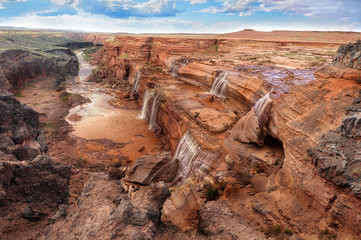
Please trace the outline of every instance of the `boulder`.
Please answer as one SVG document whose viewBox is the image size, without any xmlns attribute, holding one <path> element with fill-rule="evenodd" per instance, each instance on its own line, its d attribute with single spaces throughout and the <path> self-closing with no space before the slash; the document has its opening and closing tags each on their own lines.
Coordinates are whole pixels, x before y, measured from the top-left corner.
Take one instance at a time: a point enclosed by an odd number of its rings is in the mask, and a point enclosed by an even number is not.
<svg viewBox="0 0 361 240">
<path fill-rule="evenodd" d="M 137 159 L 128 171 L 127 176 L 127 181 L 145 185 L 149 185 L 153 182 L 157 182 L 161 181 L 170 182 L 174 177 L 176 173 L 177 169 L 178 161 L 172 158 L 169 153 L 164 153 L 160 154 L 147 154 Z"/>
</svg>

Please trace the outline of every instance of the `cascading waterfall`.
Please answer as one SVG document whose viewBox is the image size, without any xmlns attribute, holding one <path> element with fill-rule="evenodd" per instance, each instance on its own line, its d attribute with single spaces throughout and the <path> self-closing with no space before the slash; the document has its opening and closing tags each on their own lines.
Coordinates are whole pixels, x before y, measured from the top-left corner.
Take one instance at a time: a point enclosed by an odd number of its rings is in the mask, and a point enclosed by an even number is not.
<svg viewBox="0 0 361 240">
<path fill-rule="evenodd" d="M 140 119 L 144 119 L 144 121 L 147 117 L 148 110 L 148 106 L 152 97 L 152 92 L 149 92 L 148 88 L 147 90 L 146 88 L 144 95 L 142 109 L 141 114 L 139 116 Z"/>
<path fill-rule="evenodd" d="M 138 70 L 134 79 L 132 88 L 130 92 L 130 93 L 132 96 L 138 93 L 139 87 L 140 86 L 141 72 L 139 71 Z"/>
<path fill-rule="evenodd" d="M 178 71 L 180 66 L 176 64 L 172 61 L 172 63 L 170 65 L 169 70 L 171 74 L 172 77 L 177 77 L 178 75 Z"/>
<path fill-rule="evenodd" d="M 153 97 L 153 101 L 151 107 L 150 115 L 149 119 L 149 123 L 150 129 L 155 130 L 156 128 L 156 118 L 159 106 L 160 95 L 158 91 L 154 91 Z"/>
<path fill-rule="evenodd" d="M 256 112 L 257 117 L 259 117 L 263 115 L 267 107 L 268 110 L 268 108 L 270 103 L 273 101 L 270 95 L 272 91 L 269 92 L 257 101 L 257 102 L 254 106 L 255 114 Z"/>
<path fill-rule="evenodd" d="M 211 94 L 218 97 L 226 97 L 226 89 L 228 82 L 228 73 L 223 71 L 218 71 L 218 72 L 214 80 L 211 88 L 210 93 Z"/>
<path fill-rule="evenodd" d="M 177 77 L 178 76 L 179 68 L 185 66 L 189 63 L 189 60 L 187 59 L 176 59 L 178 60 L 173 60 L 170 65 L 169 70 L 171 72 L 171 76 L 173 77 Z"/>
<path fill-rule="evenodd" d="M 187 178 L 194 173 L 199 173 L 200 176 L 207 174 L 210 167 L 216 156 L 202 149 L 199 144 L 188 130 L 182 137 L 177 146 L 176 151 L 174 155 L 174 159 L 179 159 L 177 174 L 173 180 L 172 185 L 182 182 Z"/>
<path fill-rule="evenodd" d="M 144 96 L 142 109 L 141 113 L 139 117 L 141 119 L 148 120 L 149 122 L 150 129 L 155 130 L 156 128 L 156 116 L 158 111 L 160 99 L 160 93 L 154 89 L 150 90 L 146 89 Z"/>
</svg>

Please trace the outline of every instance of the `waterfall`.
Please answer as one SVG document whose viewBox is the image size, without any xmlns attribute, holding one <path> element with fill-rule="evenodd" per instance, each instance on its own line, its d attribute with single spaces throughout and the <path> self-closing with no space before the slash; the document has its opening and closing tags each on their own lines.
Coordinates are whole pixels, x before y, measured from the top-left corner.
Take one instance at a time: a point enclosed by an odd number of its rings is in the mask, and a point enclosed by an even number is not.
<svg viewBox="0 0 361 240">
<path fill-rule="evenodd" d="M 176 64 L 172 61 L 172 63 L 170 65 L 169 70 L 171 74 L 172 77 L 177 77 L 178 75 L 178 71 L 180 66 Z"/>
<path fill-rule="evenodd" d="M 177 77 L 178 75 L 179 68 L 185 66 L 189 63 L 189 60 L 187 59 L 176 59 L 178 60 L 173 60 L 170 65 L 169 67 L 169 71 L 170 71 L 172 77 Z"/>
<path fill-rule="evenodd" d="M 150 129 L 155 130 L 156 128 L 156 118 L 159 106 L 160 97 L 160 93 L 154 89 L 150 90 L 146 89 L 143 100 L 143 104 L 141 113 L 139 117 L 141 119 L 148 120 L 149 122 Z"/>
<path fill-rule="evenodd" d="M 139 89 L 140 84 L 141 72 L 138 70 L 135 77 L 134 77 L 132 89 L 131 88 L 130 94 L 133 95 L 137 94 Z"/>
<path fill-rule="evenodd" d="M 200 177 L 201 177 L 207 174 L 210 167 L 212 163 L 217 156 L 202 149 L 201 149 L 200 145 L 190 132 L 191 131 L 187 131 L 182 137 L 178 144 L 174 155 L 174 159 L 179 159 L 177 174 L 173 180 L 172 185 L 182 182 L 191 175 L 195 173 L 199 173 Z"/>
<path fill-rule="evenodd" d="M 228 82 L 228 73 L 223 71 L 217 71 L 217 74 L 213 82 L 210 92 L 210 94 L 220 97 L 226 97 L 226 89 Z"/>
<path fill-rule="evenodd" d="M 149 123 L 150 129 L 155 130 L 156 128 L 156 118 L 159 106 L 160 95 L 158 91 L 154 91 L 153 96 L 153 100 L 152 104 L 151 109 L 149 120 Z"/>
<path fill-rule="evenodd" d="M 147 117 L 148 110 L 148 106 L 152 96 L 152 93 L 149 92 L 148 89 L 146 89 L 144 95 L 143 100 L 143 104 L 141 113 L 139 117 L 140 119 L 144 119 L 144 121 Z"/>
<path fill-rule="evenodd" d="M 254 106 L 255 114 L 256 112 L 257 117 L 259 117 L 263 115 L 267 107 L 268 109 L 269 104 L 272 103 L 272 99 L 270 95 L 272 91 L 270 91 L 260 99 L 257 102 Z"/>
</svg>

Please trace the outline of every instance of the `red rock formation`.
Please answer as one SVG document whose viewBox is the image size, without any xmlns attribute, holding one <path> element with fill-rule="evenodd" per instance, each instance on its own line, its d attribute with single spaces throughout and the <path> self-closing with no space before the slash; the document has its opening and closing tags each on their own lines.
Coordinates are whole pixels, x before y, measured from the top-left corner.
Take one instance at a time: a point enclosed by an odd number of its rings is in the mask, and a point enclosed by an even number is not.
<svg viewBox="0 0 361 240">
<path fill-rule="evenodd" d="M 335 129 L 341 124 L 344 113 L 357 96 L 360 86 L 354 81 L 332 78 L 320 73 L 315 81 L 313 77 L 302 77 L 296 81 L 294 75 L 304 74 L 288 69 L 281 69 L 290 76 L 278 82 L 263 75 L 273 68 L 250 66 L 235 66 L 226 61 L 205 57 L 215 53 L 230 54 L 240 48 L 264 48 L 269 49 L 287 47 L 323 47 L 323 43 L 281 42 L 276 41 L 270 42 L 243 40 L 185 39 L 120 37 L 105 44 L 104 48 L 96 55 L 96 62 L 101 66 L 96 76 L 103 78 L 109 77 L 120 85 L 126 85 L 140 68 L 142 73 L 138 94 L 141 103 L 146 88 L 155 88 L 162 93 L 156 120 L 159 130 L 167 140 L 170 150 L 174 153 L 181 137 L 189 130 L 202 148 L 210 152 L 222 152 L 211 165 L 205 181 L 228 183 L 226 161 L 233 162 L 249 159 L 258 163 L 265 159 L 263 155 L 265 150 L 270 148 L 267 144 L 262 148 L 255 148 L 242 142 L 255 142 L 262 145 L 266 133 L 282 143 L 279 149 L 284 151 L 284 159 L 273 159 L 267 163 L 275 165 L 279 164 L 282 169 L 270 167 L 273 173 L 267 183 L 276 190 L 255 195 L 250 208 L 270 221 L 279 221 L 286 225 L 289 224 L 300 232 L 310 230 L 314 235 L 317 228 L 331 227 L 347 232 L 360 232 L 355 223 L 360 221 L 360 200 L 352 196 L 350 192 L 335 185 L 319 175 L 307 150 L 316 146 L 325 134 Z M 190 227 L 189 220 L 194 220 L 197 210 L 201 209 L 204 202 L 199 194 L 200 186 L 187 182 L 174 192 L 164 205 L 163 216 L 164 221 L 171 222 L 184 229 Z M 249 130 L 247 126 L 254 126 L 255 132 L 240 142 L 234 142 L 225 134 L 245 112 L 252 108 L 258 100 L 274 88 L 277 93 L 271 107 L 267 103 L 264 112 L 251 110 L 248 117 L 244 117 L 239 124 L 243 130 Z M 227 71 L 229 75 L 226 100 L 211 98 L 204 93 L 211 88 L 217 71 Z M 195 170 L 193 177 L 198 182 L 205 178 Z M 303 211 L 308 212 L 303 216 L 297 217 L 293 215 Z M 237 126 L 232 131 L 246 135 Z M 349 211 L 342 211 L 348 207 L 356 209 L 351 215 Z M 308 222 L 306 227 L 302 222 Z M 229 154 L 225 159 L 227 150 Z"/>
</svg>

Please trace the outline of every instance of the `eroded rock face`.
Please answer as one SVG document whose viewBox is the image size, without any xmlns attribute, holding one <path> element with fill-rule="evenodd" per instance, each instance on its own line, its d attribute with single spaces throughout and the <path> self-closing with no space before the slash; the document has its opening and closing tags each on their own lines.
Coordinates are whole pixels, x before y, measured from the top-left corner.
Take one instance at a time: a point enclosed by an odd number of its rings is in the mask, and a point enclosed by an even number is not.
<svg viewBox="0 0 361 240">
<path fill-rule="evenodd" d="M 75 56 L 73 56 L 69 50 L 55 50 L 58 52 L 50 52 L 55 55 L 53 58 L 47 57 L 41 54 L 32 52 L 25 50 L 8 50 L 0 53 L 0 67 L 3 74 L 0 74 L 0 79 L 2 75 L 10 84 L 11 88 L 7 85 L 8 90 L 12 90 L 20 89 L 30 80 L 40 77 L 51 76 L 55 77 L 56 81 L 59 83 L 65 80 L 66 75 L 69 74 L 75 76 L 79 70 L 79 65 Z M 0 82 L 6 82 L 3 78 Z"/>
<path fill-rule="evenodd" d="M 336 55 L 335 55 L 331 66 L 328 66 L 322 69 L 317 74 L 324 77 L 334 77 L 352 80 L 357 80 L 355 81 L 361 82 L 361 40 L 359 40 L 354 43 L 351 43 L 340 46 L 338 50 Z"/>
<path fill-rule="evenodd" d="M 264 139 L 266 135 L 267 131 L 267 126 L 269 122 L 270 113 L 271 105 L 273 100 L 270 96 L 270 93 L 268 93 L 258 101 L 252 109 L 241 119 L 240 119 L 232 129 L 231 136 L 234 140 L 239 141 L 245 143 L 255 143 L 260 146 L 264 146 Z"/>
<path fill-rule="evenodd" d="M 261 234 L 256 232 L 247 224 L 245 220 L 232 211 L 232 209 L 228 206 L 226 201 L 211 201 L 206 203 L 204 207 L 200 212 L 200 230 L 206 234 L 209 239 L 252 239 L 256 240 L 261 239 L 265 239 Z"/>
<path fill-rule="evenodd" d="M 67 203 L 68 191 L 68 182 L 70 179 L 71 170 L 70 166 L 57 164 L 53 163 L 50 159 L 45 156 L 39 155 L 32 161 L 17 161 L 12 157 L 5 154 L 2 154 L 0 158 L 0 187 L 2 194 L 2 201 L 4 205 L 11 204 L 11 202 L 21 201 L 28 198 L 32 198 L 32 202 L 36 202 L 48 205 L 52 207 L 56 207 L 63 203 Z"/>
<path fill-rule="evenodd" d="M 354 43 L 350 43 L 339 47 L 338 51 L 333 60 L 333 64 L 336 65 L 345 66 L 351 68 L 358 69 L 356 70 L 361 70 L 361 40 L 359 40 Z"/>
<path fill-rule="evenodd" d="M 12 139 L 15 144 L 21 144 L 25 141 L 34 138 L 38 135 L 39 114 L 29 107 L 23 104 L 16 100 L 13 96 L 9 95 L 2 95 L 0 98 L 0 107 L 1 111 L 0 122 L 0 134 L 6 135 Z"/>
<path fill-rule="evenodd" d="M 124 193 L 124 189 L 116 182 L 109 179 L 105 173 L 97 173 L 92 175 L 87 184 L 85 185 L 77 205 L 73 205 L 68 211 L 68 216 L 64 219 L 60 219 L 49 229 L 47 234 L 42 239 L 107 239 L 153 239 L 157 231 L 156 223 L 159 221 L 160 211 L 164 201 L 169 195 L 169 191 L 164 183 L 153 184 L 149 187 L 145 187 L 128 195 Z"/>
<path fill-rule="evenodd" d="M 347 114 L 344 118 L 338 130 L 339 131 L 331 131 L 323 136 L 320 142 L 315 148 L 309 150 L 309 154 L 314 158 L 312 160 L 317 168 L 320 175 L 321 176 L 339 186 L 349 188 L 359 198 L 361 198 L 361 155 L 359 151 L 361 144 L 360 138 L 361 134 L 361 99 L 357 98 L 349 109 Z"/>
</svg>

